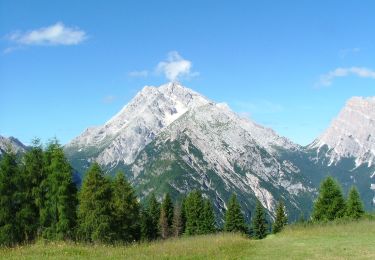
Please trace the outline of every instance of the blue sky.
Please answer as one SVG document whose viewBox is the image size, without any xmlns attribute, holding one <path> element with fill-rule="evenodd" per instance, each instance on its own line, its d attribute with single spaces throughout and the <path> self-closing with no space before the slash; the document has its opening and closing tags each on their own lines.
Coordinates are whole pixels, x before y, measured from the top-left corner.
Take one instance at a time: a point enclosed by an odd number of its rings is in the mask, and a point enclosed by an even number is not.
<svg viewBox="0 0 375 260">
<path fill-rule="evenodd" d="M 169 72 L 168 77 L 178 77 L 183 84 L 218 102 L 227 102 L 233 110 L 249 117 L 300 144 L 308 144 L 322 132 L 351 96 L 375 96 L 375 1 L 205 1 L 201 0 L 177 1 L 38 1 L 0 0 L 0 135 L 18 137 L 23 142 L 28 144 L 33 137 L 40 137 L 44 141 L 55 136 L 64 144 L 90 126 L 103 124 L 120 109 L 145 85 L 159 85 L 168 81 L 164 73 L 172 62 L 183 66 Z"/>
</svg>

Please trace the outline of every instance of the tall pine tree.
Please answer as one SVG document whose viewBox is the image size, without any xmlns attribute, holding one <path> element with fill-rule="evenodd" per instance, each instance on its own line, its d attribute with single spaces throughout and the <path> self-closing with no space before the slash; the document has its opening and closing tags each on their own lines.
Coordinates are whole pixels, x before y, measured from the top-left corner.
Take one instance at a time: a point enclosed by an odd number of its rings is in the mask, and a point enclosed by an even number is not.
<svg viewBox="0 0 375 260">
<path fill-rule="evenodd" d="M 171 234 L 171 226 L 169 226 L 168 221 L 167 211 L 166 208 L 162 207 L 161 208 L 159 221 L 159 225 L 160 235 L 162 239 L 167 239 Z"/>
<path fill-rule="evenodd" d="M 176 237 L 180 236 L 183 232 L 183 226 L 182 213 L 181 206 L 177 204 L 176 204 L 174 208 L 173 220 L 172 225 L 172 234 L 175 238 Z"/>
<path fill-rule="evenodd" d="M 330 221 L 344 216 L 345 211 L 345 207 L 346 207 L 344 198 L 342 192 L 341 187 L 338 182 L 334 180 L 331 176 L 328 176 L 322 183 L 319 190 L 319 194 L 317 199 L 314 204 L 312 216 L 313 220 L 318 221 Z"/>
<path fill-rule="evenodd" d="M 174 210 L 173 204 L 169 194 L 167 192 L 161 205 L 160 215 L 159 222 L 160 236 L 164 239 L 168 238 L 171 235 L 172 231 L 173 216 Z"/>
<path fill-rule="evenodd" d="M 227 211 L 226 211 L 225 215 L 225 219 L 224 230 L 227 232 L 240 232 L 245 233 L 246 231 L 246 226 L 244 216 L 242 212 L 241 213 L 241 209 L 240 205 L 237 200 L 237 196 L 233 193 L 228 203 Z"/>
<path fill-rule="evenodd" d="M 65 156 L 62 148 L 56 140 L 52 140 L 49 144 L 45 153 L 45 168 L 47 175 L 46 179 L 41 185 L 45 195 L 45 201 L 40 213 L 40 219 L 43 230 L 43 236 L 50 239 L 70 239 L 74 237 L 74 231 L 76 223 L 77 191 L 77 189 L 73 181 L 72 169 Z"/>
<path fill-rule="evenodd" d="M 154 193 L 152 193 L 148 201 L 147 215 L 148 214 L 150 218 L 151 227 L 150 228 L 150 235 L 149 239 L 152 240 L 157 239 L 159 235 L 159 228 L 160 208 L 160 204 L 157 200 Z"/>
<path fill-rule="evenodd" d="M 112 183 L 112 212 L 115 229 L 116 237 L 117 240 L 128 242 L 134 241 L 140 239 L 139 212 L 139 204 L 137 198 L 133 189 L 129 182 L 126 179 L 123 173 L 119 172 L 115 177 Z"/>
<path fill-rule="evenodd" d="M 168 226 L 170 228 L 172 227 L 173 217 L 174 207 L 170 196 L 169 193 L 166 193 L 163 201 L 161 205 L 161 209 L 164 210 L 166 215 Z"/>
<path fill-rule="evenodd" d="M 37 235 L 40 222 L 40 211 L 43 207 L 45 199 L 45 195 L 41 188 L 46 179 L 46 174 L 44 164 L 44 153 L 39 139 L 33 139 L 31 148 L 23 155 L 22 173 L 24 201 L 22 208 L 22 218 L 21 225 L 25 235 L 25 240 L 30 241 L 34 239 Z"/>
<path fill-rule="evenodd" d="M 22 241 L 23 237 L 22 231 L 18 219 L 19 213 L 21 209 L 22 199 L 18 197 L 19 191 L 19 181 L 20 170 L 17 161 L 16 154 L 9 150 L 4 153 L 0 163 L 0 245 L 11 246 L 16 244 Z"/>
<path fill-rule="evenodd" d="M 358 191 L 354 185 L 350 190 L 349 193 L 346 205 L 346 208 L 345 215 L 350 218 L 356 220 L 363 216 L 365 212 L 364 209 L 363 203 L 360 197 L 360 195 Z"/>
<path fill-rule="evenodd" d="M 113 229 L 114 220 L 112 216 L 111 201 L 112 193 L 110 181 L 105 177 L 100 167 L 97 163 L 94 163 L 87 172 L 85 177 L 79 194 L 79 201 L 78 216 L 79 228 L 78 230 L 79 238 L 85 241 L 92 242 L 109 242 L 113 240 L 115 236 Z"/>
<path fill-rule="evenodd" d="M 154 228 L 152 225 L 152 220 L 153 220 L 150 215 L 147 207 L 143 206 L 142 205 L 140 212 L 140 237 L 142 241 L 148 241 L 152 240 L 153 236 Z"/>
<path fill-rule="evenodd" d="M 185 233 L 188 235 L 193 235 L 202 234 L 204 233 L 203 226 L 204 225 L 203 218 L 203 214 L 204 205 L 202 196 L 201 192 L 197 191 L 192 191 L 187 197 L 185 201 L 184 208 L 186 216 L 186 224 Z"/>
<path fill-rule="evenodd" d="M 207 199 L 204 200 L 203 213 L 202 211 L 203 219 L 203 223 L 202 232 L 205 234 L 214 233 L 216 230 L 216 223 L 214 211 L 211 202 Z"/>
<path fill-rule="evenodd" d="M 266 237 L 267 233 L 267 227 L 265 214 L 264 209 L 262 205 L 258 199 L 256 203 L 255 214 L 253 220 L 253 224 L 252 228 L 253 232 L 253 236 L 258 239 L 262 239 Z"/>
<path fill-rule="evenodd" d="M 286 225 L 288 220 L 285 211 L 285 206 L 283 202 L 284 201 L 279 201 L 279 202 L 276 209 L 276 216 L 274 224 L 273 222 L 272 232 L 275 234 L 281 231 L 285 225 Z"/>
</svg>

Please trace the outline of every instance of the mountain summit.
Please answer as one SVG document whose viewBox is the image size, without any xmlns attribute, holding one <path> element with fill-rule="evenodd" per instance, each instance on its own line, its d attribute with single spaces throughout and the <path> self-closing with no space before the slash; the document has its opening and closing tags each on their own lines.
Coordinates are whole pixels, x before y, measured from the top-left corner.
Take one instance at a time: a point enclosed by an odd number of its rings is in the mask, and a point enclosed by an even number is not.
<svg viewBox="0 0 375 260">
<path fill-rule="evenodd" d="M 233 192 L 237 194 L 245 210 L 253 209 L 257 198 L 272 215 L 277 201 L 281 199 L 285 201 L 290 211 L 297 215 L 303 210 L 301 206 L 310 203 L 302 203 L 314 190 L 296 165 L 291 160 L 280 160 L 281 151 L 298 151 L 303 148 L 276 134 L 272 129 L 266 128 L 236 114 L 225 103 L 216 103 L 188 88 L 176 83 L 169 83 L 158 87 L 146 86 L 116 115 L 102 126 L 87 129 L 65 147 L 67 155 L 74 167 L 83 173 L 92 161 L 97 161 L 110 175 L 119 170 L 124 170 L 142 198 L 154 192 L 160 197 L 166 192 L 177 198 L 196 188 L 212 200 L 218 213 L 223 214 L 226 207 L 225 203 Z"/>
<path fill-rule="evenodd" d="M 309 147 L 318 149 L 318 153 L 321 148 L 326 146 L 328 150 L 326 156 L 330 159 L 329 164 L 336 163 L 342 159 L 350 157 L 355 159 L 356 166 L 366 163 L 370 166 L 375 164 L 375 97 L 364 98 L 362 97 L 352 97 L 346 104 L 339 114 L 336 119 L 334 119 L 330 127 Z"/>
<path fill-rule="evenodd" d="M 146 86 L 117 114 L 102 126 L 89 128 L 85 130 L 82 134 L 70 142 L 66 147 L 67 151 L 77 151 L 84 156 L 88 155 L 95 158 L 96 161 L 102 165 L 113 167 L 119 163 L 129 164 L 133 162 L 137 154 L 158 135 L 160 131 L 169 125 L 190 109 L 204 105 L 209 103 L 209 100 L 197 93 L 177 83 L 173 82 L 158 87 Z"/>
</svg>

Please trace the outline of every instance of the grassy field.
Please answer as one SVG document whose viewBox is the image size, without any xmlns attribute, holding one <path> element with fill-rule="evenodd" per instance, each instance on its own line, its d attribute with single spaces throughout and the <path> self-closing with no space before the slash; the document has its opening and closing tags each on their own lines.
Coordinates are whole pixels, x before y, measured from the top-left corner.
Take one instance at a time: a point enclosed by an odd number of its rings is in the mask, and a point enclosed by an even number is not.
<svg viewBox="0 0 375 260">
<path fill-rule="evenodd" d="M 0 250 L 0 258 L 5 259 L 121 259 L 322 259 L 375 259 L 375 221 L 364 220 L 346 224 L 334 224 L 307 226 L 290 226 L 280 234 L 268 236 L 265 240 L 252 240 L 237 234 L 222 234 L 183 238 L 138 245 L 121 246 L 88 245 L 58 242 L 45 244 L 41 242 L 32 245 Z"/>
</svg>

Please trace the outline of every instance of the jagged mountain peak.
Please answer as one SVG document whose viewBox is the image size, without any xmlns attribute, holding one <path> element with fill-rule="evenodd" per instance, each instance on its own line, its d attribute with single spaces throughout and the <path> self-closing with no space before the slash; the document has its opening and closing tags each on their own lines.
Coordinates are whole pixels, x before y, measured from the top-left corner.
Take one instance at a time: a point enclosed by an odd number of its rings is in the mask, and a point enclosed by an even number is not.
<svg viewBox="0 0 375 260">
<path fill-rule="evenodd" d="M 79 136 L 71 141 L 66 147 L 67 152 L 81 152 L 90 154 L 91 159 L 95 160 L 104 165 L 114 166 L 121 162 L 127 164 L 132 163 L 138 153 L 160 133 L 164 129 L 173 123 L 188 111 L 201 109 L 199 107 L 210 105 L 212 109 L 221 111 L 227 115 L 227 120 L 236 121 L 236 124 L 240 125 L 258 142 L 260 146 L 264 146 L 271 152 L 273 146 L 295 147 L 297 146 L 285 138 L 278 136 L 273 130 L 260 126 L 248 119 L 242 118 L 233 112 L 226 103 L 221 103 L 217 104 L 200 94 L 184 86 L 177 82 L 170 82 L 158 87 L 152 86 L 146 86 L 127 104 L 114 116 L 102 126 L 88 128 Z M 219 114 L 211 113 L 218 117 Z"/>
<path fill-rule="evenodd" d="M 27 147 L 20 141 L 18 139 L 11 136 L 9 137 L 8 138 L 0 135 L 0 156 L 5 150 L 6 152 L 9 148 L 13 150 L 13 152 L 18 153 L 22 153 L 26 151 Z"/>
<path fill-rule="evenodd" d="M 331 164 L 339 161 L 343 158 L 353 157 L 355 160 L 356 166 L 366 163 L 370 166 L 375 164 L 375 97 L 353 97 L 347 101 L 346 104 L 339 114 L 332 122 L 329 128 L 317 139 L 308 148 L 315 148 L 318 152 L 322 147 L 327 146 L 328 148 L 326 155 L 330 159 L 329 163 Z"/>
<path fill-rule="evenodd" d="M 169 125 L 190 109 L 210 103 L 211 101 L 194 91 L 175 82 L 171 82 L 160 86 L 161 87 L 146 86 L 126 105 L 113 117 L 102 126 L 89 128 L 76 138 L 71 141 L 66 147 L 67 152 L 77 150 L 82 152 L 96 150 L 90 153 L 98 162 L 104 165 L 110 165 L 114 166 L 120 162 L 131 163 L 139 152 L 164 128 Z"/>
</svg>

